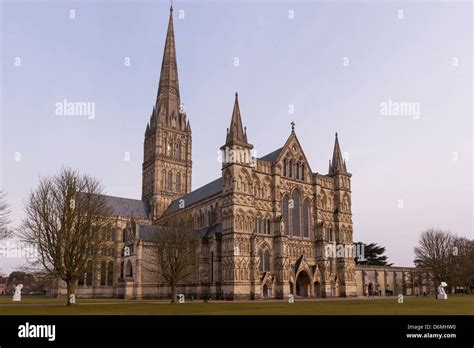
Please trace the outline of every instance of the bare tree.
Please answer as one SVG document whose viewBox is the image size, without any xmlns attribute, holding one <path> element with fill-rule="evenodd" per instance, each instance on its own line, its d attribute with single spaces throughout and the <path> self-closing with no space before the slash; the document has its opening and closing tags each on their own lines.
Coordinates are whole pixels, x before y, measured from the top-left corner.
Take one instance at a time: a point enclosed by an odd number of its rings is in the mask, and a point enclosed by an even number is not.
<svg viewBox="0 0 474 348">
<path fill-rule="evenodd" d="M 6 193 L 2 190 L 0 190 L 0 240 L 6 238 L 7 238 L 11 235 L 11 231 L 8 227 L 8 226 L 10 222 L 9 216 L 10 212 L 9 206 L 6 200 Z"/>
<path fill-rule="evenodd" d="M 471 292 L 471 289 L 474 285 L 474 240 L 470 240 L 463 237 L 455 238 L 454 245 L 455 250 L 453 251 L 454 259 L 452 271 L 453 277 L 453 285 L 460 287 L 465 288 L 467 292 Z"/>
<path fill-rule="evenodd" d="M 417 263 L 432 270 L 434 277 L 437 282 L 446 282 L 452 287 L 452 268 L 454 253 L 454 247 L 455 237 L 449 232 L 434 228 L 430 228 L 422 233 L 419 240 L 419 245 L 414 250 Z"/>
<path fill-rule="evenodd" d="M 190 216 L 184 215 L 182 216 L 175 216 L 170 218 L 156 226 L 156 232 L 151 242 L 150 255 L 150 270 L 158 275 L 158 282 L 163 281 L 171 287 L 171 304 L 176 301 L 177 286 L 188 279 L 196 271 L 196 251 L 198 244 L 198 240 L 197 236 L 194 232 L 194 224 L 193 220 Z"/>
<path fill-rule="evenodd" d="M 71 295 L 75 293 L 76 282 L 86 271 L 86 266 L 89 261 L 95 263 L 100 261 L 102 249 L 106 242 L 106 237 L 112 229 L 110 217 L 111 213 L 105 202 L 100 183 L 95 179 L 69 169 L 62 169 L 58 175 L 41 179 L 38 188 L 31 193 L 25 207 L 25 216 L 20 229 L 20 237 L 24 242 L 34 246 L 38 250 L 39 263 L 47 273 L 66 282 L 67 288 L 67 305 L 71 305 Z"/>
</svg>

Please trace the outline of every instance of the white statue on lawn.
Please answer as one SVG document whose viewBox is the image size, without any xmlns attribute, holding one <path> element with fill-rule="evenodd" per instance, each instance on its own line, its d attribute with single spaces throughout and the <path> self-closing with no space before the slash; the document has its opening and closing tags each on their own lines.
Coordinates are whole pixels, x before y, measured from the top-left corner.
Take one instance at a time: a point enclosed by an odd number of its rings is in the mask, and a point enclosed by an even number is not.
<svg viewBox="0 0 474 348">
<path fill-rule="evenodd" d="M 23 288 L 23 284 L 20 284 L 15 287 L 15 292 L 13 296 L 13 301 L 21 301 L 21 289 Z"/>
<path fill-rule="evenodd" d="M 447 283 L 445 282 L 441 282 L 440 287 L 439 285 L 438 290 L 437 299 L 442 299 L 446 300 L 447 299 L 447 295 L 444 289 L 447 285 Z"/>
</svg>

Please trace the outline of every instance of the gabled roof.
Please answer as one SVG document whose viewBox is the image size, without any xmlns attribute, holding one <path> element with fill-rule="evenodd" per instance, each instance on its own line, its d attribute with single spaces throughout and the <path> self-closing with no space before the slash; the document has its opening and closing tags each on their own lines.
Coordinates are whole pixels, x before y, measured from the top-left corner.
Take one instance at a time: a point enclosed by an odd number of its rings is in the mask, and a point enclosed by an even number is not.
<svg viewBox="0 0 474 348">
<path fill-rule="evenodd" d="M 150 207 L 148 202 L 139 200 L 112 196 L 104 195 L 106 203 L 112 210 L 112 215 L 117 216 L 128 217 L 132 215 L 136 218 L 146 219 L 150 219 Z"/>
<path fill-rule="evenodd" d="M 185 208 L 204 199 L 210 197 L 219 193 L 222 191 L 222 177 L 215 180 L 177 199 L 172 202 L 163 215 L 167 215 L 175 211 L 179 208 L 179 202 L 184 199 Z"/>
<path fill-rule="evenodd" d="M 280 148 L 258 159 L 266 161 L 275 162 L 283 148 L 283 147 Z"/>
<path fill-rule="evenodd" d="M 311 172 L 312 172 L 309 162 L 306 157 L 302 147 L 299 141 L 293 128 L 291 133 L 284 145 L 279 151 L 277 155 L 275 157 L 274 162 L 278 161 L 282 155 L 293 139 L 294 139 L 296 143 L 301 150 L 304 160 L 306 163 L 308 167 L 307 169 Z M 267 155 L 268 156 L 271 154 Z"/>
</svg>

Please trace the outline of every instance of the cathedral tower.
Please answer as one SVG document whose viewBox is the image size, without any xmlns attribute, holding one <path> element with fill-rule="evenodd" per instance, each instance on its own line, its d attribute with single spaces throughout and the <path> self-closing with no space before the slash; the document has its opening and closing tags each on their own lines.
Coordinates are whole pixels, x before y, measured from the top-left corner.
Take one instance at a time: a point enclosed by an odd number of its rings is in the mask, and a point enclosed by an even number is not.
<svg viewBox="0 0 474 348">
<path fill-rule="evenodd" d="M 238 96 L 236 92 L 230 127 L 227 131 L 226 142 L 221 148 L 222 154 L 222 170 L 223 186 L 222 211 L 223 222 L 222 241 L 222 253 L 223 275 L 222 288 L 227 299 L 252 299 L 255 294 L 254 287 L 258 270 L 255 255 L 252 251 L 253 224 L 249 223 L 244 217 L 254 210 L 253 193 L 252 170 L 253 161 L 252 154 L 253 145 L 248 142 L 246 131 L 242 124 Z"/>
<path fill-rule="evenodd" d="M 332 160 L 330 164 L 328 175 L 334 178 L 334 222 L 336 230 L 335 239 L 337 243 L 348 247 L 353 245 L 352 215 L 351 210 L 351 174 L 347 171 L 346 164 L 341 152 L 337 132 L 336 134 Z M 339 255 L 336 259 L 337 276 L 339 283 L 339 295 L 345 297 L 352 296 L 356 296 L 356 286 L 354 277 L 355 271 L 355 264 L 354 259 L 355 255 Z M 347 250 L 351 250 L 349 247 Z"/>
<path fill-rule="evenodd" d="M 173 11 L 171 7 L 162 63 L 157 97 L 149 122 L 146 127 L 144 145 L 144 159 L 142 169 L 142 200 L 149 202 L 152 210 L 152 219 L 158 219 L 173 200 L 191 191 L 192 162 L 192 147 L 191 128 L 182 104 L 180 98 L 173 20 Z"/>
</svg>

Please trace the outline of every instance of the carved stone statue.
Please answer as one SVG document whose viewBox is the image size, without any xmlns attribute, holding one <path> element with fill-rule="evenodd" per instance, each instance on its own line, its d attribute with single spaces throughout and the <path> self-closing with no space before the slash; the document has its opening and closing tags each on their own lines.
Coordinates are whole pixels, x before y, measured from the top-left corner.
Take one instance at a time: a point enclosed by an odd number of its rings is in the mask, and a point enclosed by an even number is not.
<svg viewBox="0 0 474 348">
<path fill-rule="evenodd" d="M 438 299 L 442 299 L 446 300 L 447 299 L 447 295 L 444 289 L 447 285 L 447 283 L 442 281 L 438 288 L 437 300 Z"/>
<path fill-rule="evenodd" d="M 23 284 L 20 284 L 15 287 L 15 291 L 13 297 L 13 301 L 21 301 L 21 289 L 23 288 Z"/>
</svg>

